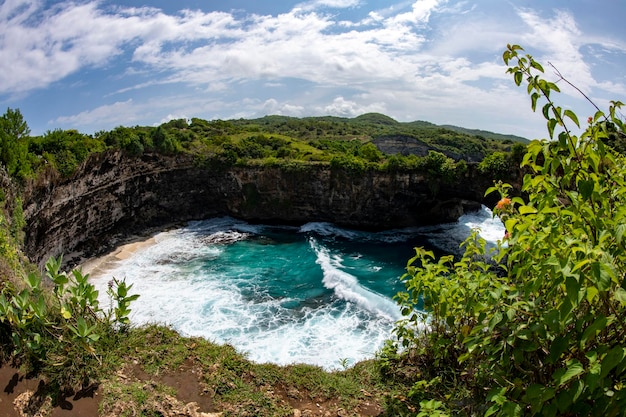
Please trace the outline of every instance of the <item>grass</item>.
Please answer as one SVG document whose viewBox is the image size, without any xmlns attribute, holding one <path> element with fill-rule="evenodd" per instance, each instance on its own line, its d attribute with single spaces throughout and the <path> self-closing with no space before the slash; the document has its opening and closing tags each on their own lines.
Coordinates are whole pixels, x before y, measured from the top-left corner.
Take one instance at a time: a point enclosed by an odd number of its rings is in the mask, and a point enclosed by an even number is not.
<svg viewBox="0 0 626 417">
<path fill-rule="evenodd" d="M 101 375 L 103 396 L 100 406 L 103 415 L 117 414 L 146 416 L 159 415 L 164 404 L 175 402 L 177 391 L 163 383 L 168 375 L 185 375 L 190 378 L 196 378 L 202 393 L 211 404 L 211 409 L 204 412 L 222 412 L 224 416 L 292 416 L 295 408 L 326 410 L 337 415 L 338 410 L 343 410 L 344 415 L 379 415 L 358 412 L 366 406 L 376 406 L 382 412 L 388 397 L 396 395 L 406 389 L 383 377 L 375 360 L 362 362 L 342 371 L 328 372 L 319 367 L 308 365 L 295 365 L 283 366 L 253 363 L 229 345 L 218 345 L 203 339 L 181 337 L 173 330 L 162 326 L 151 325 L 130 329 L 124 337 L 120 337 L 104 359 Z"/>
</svg>

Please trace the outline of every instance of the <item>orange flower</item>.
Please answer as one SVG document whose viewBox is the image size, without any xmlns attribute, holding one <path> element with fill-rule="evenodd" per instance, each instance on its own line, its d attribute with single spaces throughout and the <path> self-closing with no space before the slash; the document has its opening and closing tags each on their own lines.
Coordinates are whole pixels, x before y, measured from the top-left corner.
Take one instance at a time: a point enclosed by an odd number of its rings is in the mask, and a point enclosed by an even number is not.
<svg viewBox="0 0 626 417">
<path fill-rule="evenodd" d="M 510 199 L 505 197 L 506 198 L 503 198 L 499 201 L 498 202 L 496 206 L 497 209 L 501 210 L 505 209 L 510 205 L 511 201 Z"/>
</svg>

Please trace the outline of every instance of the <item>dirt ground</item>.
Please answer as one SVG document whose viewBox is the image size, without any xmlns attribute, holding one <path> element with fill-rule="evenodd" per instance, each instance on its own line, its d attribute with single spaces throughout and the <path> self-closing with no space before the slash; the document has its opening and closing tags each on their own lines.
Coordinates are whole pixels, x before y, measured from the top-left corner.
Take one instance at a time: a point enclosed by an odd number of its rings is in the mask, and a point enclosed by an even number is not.
<svg viewBox="0 0 626 417">
<path fill-rule="evenodd" d="M 119 404 L 99 412 L 99 406 L 102 395 L 102 386 L 95 386 L 85 391 L 66 396 L 54 402 L 48 397 L 42 394 L 45 390 L 45 382 L 37 378 L 29 377 L 7 363 L 0 368 L 0 417 L 94 417 L 98 416 L 113 417 L 124 411 L 128 411 L 127 405 Z M 197 374 L 191 365 L 187 365 L 175 372 L 162 375 L 157 378 L 144 373 L 141 369 L 131 368 L 118 372 L 118 380 L 145 383 L 145 388 L 148 393 L 156 382 L 176 389 L 176 396 L 159 395 L 153 398 L 160 403 L 156 407 L 159 413 L 165 417 L 221 417 L 225 411 L 230 411 L 232 415 L 237 415 L 235 404 L 232 410 L 225 409 L 216 410 L 211 397 L 205 392 Z M 307 396 L 284 387 L 269 387 L 271 391 L 280 401 L 293 409 L 293 417 L 311 417 L 380 416 L 384 410 L 377 404 L 364 399 L 355 410 L 345 410 L 332 401 L 319 402 L 308 400 Z"/>
</svg>

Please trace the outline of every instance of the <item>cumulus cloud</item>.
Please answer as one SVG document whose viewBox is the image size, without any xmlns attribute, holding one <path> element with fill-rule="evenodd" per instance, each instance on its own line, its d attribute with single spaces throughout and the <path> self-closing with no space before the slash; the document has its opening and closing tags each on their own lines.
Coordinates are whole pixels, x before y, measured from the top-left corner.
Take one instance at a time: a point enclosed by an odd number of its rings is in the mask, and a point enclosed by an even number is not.
<svg viewBox="0 0 626 417">
<path fill-rule="evenodd" d="M 492 16 L 479 13 L 475 3 L 450 0 L 422 0 L 400 1 L 383 9 L 370 11 L 365 19 L 348 21 L 326 11 L 367 7 L 362 0 L 309 0 L 281 14 L 248 14 L 217 11 L 187 10 L 169 14 L 154 8 L 111 7 L 100 1 L 58 2 L 52 6 L 42 0 L 4 0 L 0 10 L 0 95 L 23 94 L 45 88 L 85 69 L 111 68 L 117 79 L 129 80 L 123 84 L 114 83 L 103 94 L 106 100 L 115 97 L 116 103 L 99 103 L 75 115 L 56 118 L 56 122 L 86 126 L 107 121 L 132 124 L 150 114 L 155 117 L 150 124 L 176 114 L 198 116 L 200 112 L 247 116 L 263 112 L 299 116 L 318 114 L 353 116 L 366 112 L 394 112 L 397 118 L 439 120 L 461 114 L 470 105 L 474 111 L 507 113 L 510 106 L 503 106 L 500 100 L 517 101 L 525 92 L 501 86 L 507 77 L 500 59 L 503 46 L 516 40 L 539 53 L 538 59 L 550 60 L 587 92 L 598 88 L 625 91 L 622 81 L 598 82 L 580 50 L 590 39 L 581 31 L 571 13 L 557 10 L 546 17 L 531 9 L 513 9 L 507 21 L 499 21 Z M 162 91 L 160 100 L 139 97 L 147 91 L 173 88 L 181 90 L 173 97 Z M 294 79 L 303 82 L 307 90 L 286 92 Z M 256 82 L 255 94 L 240 91 Z M 612 48 L 620 44 L 604 39 L 602 44 Z M 239 90 L 239 97 L 230 96 Z"/>
<path fill-rule="evenodd" d="M 14 0 L 0 5 L 0 50 L 5 58 L 0 64 L 0 93 L 20 92 L 45 87 L 85 67 L 99 67 L 128 52 L 132 54 L 132 64 L 136 69 L 145 67 L 162 74 L 161 82 L 216 83 L 247 78 L 277 79 L 281 77 L 292 77 L 327 83 L 364 82 L 371 77 L 397 79 L 412 63 L 401 58 L 398 54 L 414 53 L 424 40 L 423 36 L 402 25 L 394 27 L 394 18 L 403 21 L 424 21 L 439 1 L 419 0 L 414 4 L 412 12 L 389 18 L 384 25 L 366 31 L 330 32 L 339 25 L 328 16 L 296 10 L 275 16 L 248 16 L 236 19 L 233 14 L 221 12 L 183 11 L 173 16 L 151 8 L 130 8 L 102 9 L 96 1 L 82 4 L 62 3 L 52 9 L 41 9 L 38 2 L 23 0 Z M 326 0 L 309 3 L 337 7 L 355 6 L 359 2 L 346 0 Z"/>
<path fill-rule="evenodd" d="M 121 53 L 121 46 L 137 36 L 134 24 L 146 17 L 138 14 L 124 17 L 105 15 L 99 10 L 96 3 L 77 4 L 71 3 L 55 6 L 50 9 L 42 9 L 42 2 L 23 0 L 4 1 L 0 8 L 0 50 L 2 57 L 0 61 L 0 93 L 28 91 L 34 89 L 44 87 L 86 66 L 103 65 L 108 59 Z"/>
<path fill-rule="evenodd" d="M 331 104 L 324 107 L 322 113 L 342 117 L 354 117 L 365 113 L 376 112 L 385 113 L 385 106 L 381 103 L 374 103 L 363 105 L 351 100 L 347 100 L 343 97 L 336 97 Z"/>
<path fill-rule="evenodd" d="M 50 123 L 54 123 L 71 124 L 81 126 L 86 126 L 98 123 L 104 125 L 116 124 L 118 125 L 123 124 L 130 125 L 134 124 L 138 118 L 138 110 L 136 105 L 131 98 L 129 100 L 101 106 L 93 109 L 84 111 L 72 116 L 61 116 Z"/>
<path fill-rule="evenodd" d="M 288 103 L 280 103 L 277 99 L 272 98 L 265 101 L 260 109 L 262 110 L 259 115 L 263 115 L 272 114 L 289 116 L 298 117 L 303 115 L 303 111 L 305 110 L 303 106 L 295 105 Z"/>
<path fill-rule="evenodd" d="M 412 12 L 399 15 L 394 21 L 400 21 L 405 20 L 417 23 L 427 23 L 432 13 L 442 4 L 446 4 L 446 0 L 418 0 L 412 5 Z"/>
</svg>

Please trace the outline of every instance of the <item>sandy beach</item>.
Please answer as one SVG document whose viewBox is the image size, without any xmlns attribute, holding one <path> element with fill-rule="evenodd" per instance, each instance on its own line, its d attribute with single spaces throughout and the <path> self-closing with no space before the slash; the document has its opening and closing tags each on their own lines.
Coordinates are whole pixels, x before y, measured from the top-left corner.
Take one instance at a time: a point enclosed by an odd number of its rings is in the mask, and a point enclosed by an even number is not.
<svg viewBox="0 0 626 417">
<path fill-rule="evenodd" d="M 133 242 L 122 245 L 117 248 L 112 252 L 106 255 L 88 260 L 80 265 L 79 266 L 83 273 L 89 274 L 91 278 L 96 278 L 103 275 L 115 266 L 117 262 L 127 259 L 138 251 L 154 245 L 156 241 L 155 237 L 153 236 L 146 239 Z"/>
</svg>

